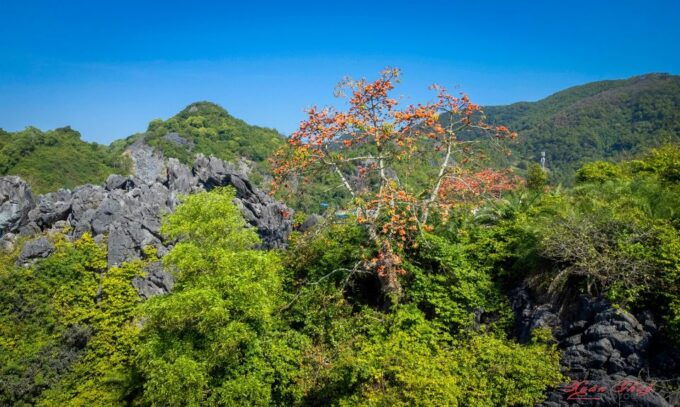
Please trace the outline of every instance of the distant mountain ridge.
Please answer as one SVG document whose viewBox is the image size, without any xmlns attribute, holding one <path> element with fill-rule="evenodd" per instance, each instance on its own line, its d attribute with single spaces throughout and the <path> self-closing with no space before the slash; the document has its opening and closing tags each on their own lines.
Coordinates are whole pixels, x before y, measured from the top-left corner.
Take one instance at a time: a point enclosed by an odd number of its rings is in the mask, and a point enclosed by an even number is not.
<svg viewBox="0 0 680 407">
<path fill-rule="evenodd" d="M 628 79 L 600 81 L 566 89 L 536 102 L 520 102 L 504 106 L 489 106 L 484 108 L 488 123 L 505 125 L 519 133 L 520 137 L 511 147 L 515 153 L 508 163 L 525 168 L 529 162 L 537 162 L 542 151 L 546 152 L 547 163 L 555 181 L 570 181 L 574 170 L 584 162 L 596 160 L 617 160 L 637 153 L 646 148 L 680 140 L 680 76 L 656 73 L 632 77 Z"/>
<path fill-rule="evenodd" d="M 652 73 L 621 80 L 606 80 L 569 88 L 535 102 L 520 102 L 503 106 L 488 106 L 484 108 L 487 122 L 507 126 L 521 135 L 510 147 L 513 153 L 510 157 L 499 155 L 493 157 L 498 166 L 515 166 L 522 172 L 531 162 L 538 162 L 542 151 L 546 151 L 547 165 L 554 182 L 571 183 L 575 169 L 585 162 L 596 160 L 616 160 L 627 158 L 645 149 L 664 143 L 680 141 L 680 76 Z M 88 183 L 102 183 L 110 173 L 126 173 L 130 170 L 123 155 L 125 149 L 140 139 L 166 156 L 176 158 L 185 164 L 193 162 L 194 156 L 199 153 L 234 162 L 248 169 L 250 179 L 260 185 L 271 173 L 267 159 L 274 150 L 285 144 L 285 137 L 274 129 L 251 125 L 231 115 L 219 105 L 204 101 L 191 104 L 174 116 L 166 120 L 157 119 L 150 122 L 146 131 L 114 142 L 108 147 L 82 141 L 79 133 L 69 128 L 58 129 L 46 132 L 30 127 L 22 131 L 11 133 L 0 130 L 0 175 L 19 175 L 31 183 L 35 192 L 41 193 Z"/>
</svg>

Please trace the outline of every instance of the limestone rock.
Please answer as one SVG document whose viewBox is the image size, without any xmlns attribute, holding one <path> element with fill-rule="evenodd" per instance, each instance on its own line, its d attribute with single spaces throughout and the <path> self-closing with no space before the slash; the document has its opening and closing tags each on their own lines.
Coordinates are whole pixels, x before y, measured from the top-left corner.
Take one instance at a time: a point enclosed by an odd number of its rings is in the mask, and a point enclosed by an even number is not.
<svg viewBox="0 0 680 407">
<path fill-rule="evenodd" d="M 174 285 L 174 279 L 171 273 L 164 271 L 160 262 L 153 262 L 146 269 L 146 275 L 143 277 L 136 277 L 132 283 L 142 298 L 147 299 L 154 296 L 166 294 L 170 292 Z"/>
<path fill-rule="evenodd" d="M 191 141 L 186 139 L 177 133 L 175 132 L 171 132 L 166 134 L 166 135 L 162 137 L 165 140 L 177 145 L 185 147 L 192 149 L 194 145 L 195 144 Z"/>
<path fill-rule="evenodd" d="M 134 175 L 128 177 L 117 175 L 109 176 L 103 186 L 85 185 L 76 188 L 72 191 L 64 190 L 38 196 L 35 200 L 27 184 L 17 177 L 0 177 L 0 238 L 6 233 L 29 235 L 67 228 L 72 239 L 89 232 L 97 242 L 106 241 L 108 246 L 108 265 L 112 266 L 141 257 L 145 246 L 155 246 L 160 256 L 167 252 L 160 230 L 162 216 L 174 210 L 179 203 L 179 196 L 229 185 L 236 190 L 235 204 L 241 209 L 248 224 L 257 229 L 262 241 L 262 248 L 272 248 L 284 246 L 292 228 L 291 210 L 255 187 L 237 167 L 214 157 L 198 155 L 193 166 L 189 167 L 172 158 L 166 160 L 155 150 L 141 140 L 134 143 L 126 152 L 132 159 Z M 6 248 L 13 247 L 12 239 L 4 239 L 1 244 Z"/>
<path fill-rule="evenodd" d="M 16 235 L 13 233 L 6 233 L 0 237 L 0 251 L 10 252 L 14 250 L 16 241 Z"/>
<path fill-rule="evenodd" d="M 27 223 L 30 211 L 34 208 L 35 204 L 30 187 L 21 178 L 14 176 L 5 176 L 0 178 L 0 236 L 9 232 L 17 232 Z"/>
<path fill-rule="evenodd" d="M 38 196 L 36 200 L 36 207 L 29 212 L 29 221 L 35 223 L 38 227 L 43 228 L 47 227 L 59 221 L 63 221 L 67 219 L 71 208 L 72 194 L 70 190 L 63 190 Z"/>
<path fill-rule="evenodd" d="M 173 191 L 179 194 L 188 194 L 193 192 L 197 192 L 198 186 L 198 179 L 193 174 L 190 168 L 182 164 L 175 158 L 170 158 L 167 165 L 168 177 L 168 188 Z"/>
<path fill-rule="evenodd" d="M 29 241 L 25 243 L 17 260 L 17 265 L 28 265 L 33 261 L 39 259 L 48 257 L 55 249 L 55 248 L 51 241 L 45 237 L 41 237 Z"/>
<path fill-rule="evenodd" d="M 112 191 L 118 189 L 129 190 L 135 186 L 134 182 L 132 178 L 123 176 L 116 174 L 111 174 L 105 182 L 105 189 L 108 191 Z"/>
<path fill-rule="evenodd" d="M 127 149 L 125 153 L 129 156 L 132 162 L 133 174 L 145 183 L 151 184 L 157 182 L 163 183 L 167 181 L 167 173 L 165 165 L 165 161 L 162 154 L 143 142 L 143 140 L 138 140 Z"/>
<path fill-rule="evenodd" d="M 649 371 L 652 366 L 650 359 L 652 338 L 656 331 L 656 325 L 649 314 L 643 314 L 644 319 L 642 323 L 633 315 L 621 309 L 616 308 L 604 298 L 593 298 L 581 295 L 568 310 L 562 313 L 558 312 L 556 304 L 535 304 L 526 285 L 512 291 L 510 296 L 516 317 L 516 335 L 521 342 L 529 341 L 530 331 L 538 327 L 551 327 L 562 353 L 561 365 L 565 373 L 573 380 L 587 380 L 592 384 L 602 385 L 609 390 L 602 397 L 602 401 L 591 405 L 671 406 L 661 395 L 654 392 L 639 397 L 634 394 L 623 394 L 615 392 L 615 387 L 625 380 L 636 380 L 641 371 Z M 568 401 L 566 392 L 557 389 L 549 393 L 548 400 L 539 406 L 572 406 L 574 402 Z"/>
</svg>

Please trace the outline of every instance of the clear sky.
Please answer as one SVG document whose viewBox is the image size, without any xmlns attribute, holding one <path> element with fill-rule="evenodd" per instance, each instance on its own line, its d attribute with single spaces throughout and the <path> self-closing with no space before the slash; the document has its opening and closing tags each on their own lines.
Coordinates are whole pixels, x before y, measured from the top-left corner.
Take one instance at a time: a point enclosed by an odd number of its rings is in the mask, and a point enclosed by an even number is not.
<svg viewBox="0 0 680 407">
<path fill-rule="evenodd" d="M 311 2 L 213 1 L 38 1 L 0 0 L 0 128 L 15 131 L 31 125 L 46 129 L 69 125 L 82 133 L 84 139 L 104 143 L 144 130 L 151 119 L 170 117 L 192 101 L 213 100 L 241 119 L 288 133 L 295 129 L 306 107 L 333 103 L 332 88 L 344 75 L 372 77 L 385 66 L 401 67 L 405 75 L 399 92 L 417 101 L 428 99 L 427 86 L 434 82 L 453 88 L 457 85 L 480 104 L 503 104 L 523 100 L 537 100 L 563 88 L 596 80 L 622 78 L 649 72 L 680 73 L 680 1 L 548 1 L 389 1 L 385 2 L 325 0 Z"/>
</svg>

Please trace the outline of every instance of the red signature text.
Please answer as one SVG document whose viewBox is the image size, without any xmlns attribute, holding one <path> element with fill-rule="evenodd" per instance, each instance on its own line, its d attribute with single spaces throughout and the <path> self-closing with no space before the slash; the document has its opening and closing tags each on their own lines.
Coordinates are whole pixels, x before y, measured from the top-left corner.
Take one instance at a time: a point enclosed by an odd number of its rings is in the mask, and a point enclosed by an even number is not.
<svg viewBox="0 0 680 407">
<path fill-rule="evenodd" d="M 609 390 L 607 386 L 591 383 L 588 380 L 580 381 L 575 380 L 561 389 L 567 394 L 567 400 L 602 400 L 602 395 Z M 652 392 L 654 385 L 652 385 L 633 380 L 625 379 L 618 382 L 612 389 L 614 393 L 640 396 L 644 396 Z"/>
<path fill-rule="evenodd" d="M 568 394 L 567 400 L 602 400 L 601 394 L 605 393 L 608 389 L 604 386 L 592 384 L 587 381 L 573 381 L 561 390 Z"/>
<path fill-rule="evenodd" d="M 615 393 L 634 394 L 640 396 L 645 396 L 653 391 L 654 384 L 647 384 L 632 380 L 623 380 L 618 382 L 614 389 Z"/>
</svg>

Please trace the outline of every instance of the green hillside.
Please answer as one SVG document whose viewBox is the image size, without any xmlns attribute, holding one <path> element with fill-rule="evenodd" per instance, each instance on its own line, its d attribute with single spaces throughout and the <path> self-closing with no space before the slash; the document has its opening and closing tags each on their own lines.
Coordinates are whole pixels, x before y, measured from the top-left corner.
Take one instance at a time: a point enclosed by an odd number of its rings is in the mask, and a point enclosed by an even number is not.
<svg viewBox="0 0 680 407">
<path fill-rule="evenodd" d="M 522 102 L 504 106 L 491 106 L 484 109 L 490 123 L 506 125 L 520 134 L 518 141 L 512 146 L 515 153 L 511 163 L 523 168 L 530 162 L 538 162 L 542 150 L 546 152 L 547 166 L 551 171 L 553 180 L 570 183 L 573 179 L 573 171 L 585 162 L 601 159 L 616 160 L 629 157 L 649 147 L 680 140 L 680 76 L 664 74 L 648 74 L 624 80 L 614 80 L 595 82 L 567 89 L 536 102 Z"/>
<path fill-rule="evenodd" d="M 18 132 L 7 132 L 0 129 L 0 175 L 19 175 L 30 183 L 34 192 L 41 193 L 52 191 L 62 188 L 70 188 L 87 183 L 102 183 L 110 173 L 128 173 L 129 164 L 126 159 L 109 147 L 81 140 L 80 133 L 68 127 L 43 132 L 36 128 L 30 127 Z"/>
<path fill-rule="evenodd" d="M 195 154 L 200 153 L 207 155 L 213 155 L 227 161 L 233 161 L 241 157 L 245 158 L 254 162 L 256 166 L 255 173 L 261 175 L 267 172 L 267 159 L 273 151 L 284 143 L 284 138 L 276 130 L 250 125 L 243 121 L 232 116 L 220 106 L 209 102 L 198 102 L 190 105 L 173 117 L 165 121 L 157 119 L 150 122 L 145 137 L 147 143 L 161 150 L 165 156 L 177 158 L 186 163 L 191 162 Z"/>
<path fill-rule="evenodd" d="M 251 161 L 253 181 L 259 182 L 269 171 L 268 158 L 273 151 L 284 143 L 284 138 L 275 130 L 250 125 L 230 115 L 218 105 L 207 102 L 198 102 L 190 105 L 173 117 L 165 121 L 158 119 L 150 122 L 147 132 L 134 135 L 124 140 L 118 140 L 107 146 L 82 141 L 78 132 L 68 127 L 45 132 L 33 127 L 11 133 L 0 130 L 0 175 L 19 175 L 28 181 L 38 194 L 88 183 L 101 183 L 111 173 L 126 174 L 129 170 L 127 159 L 121 154 L 126 147 L 142 136 L 147 143 L 161 150 L 165 156 L 177 158 L 186 163 L 191 162 L 195 154 L 213 155 L 230 162 L 242 157 Z"/>
</svg>

